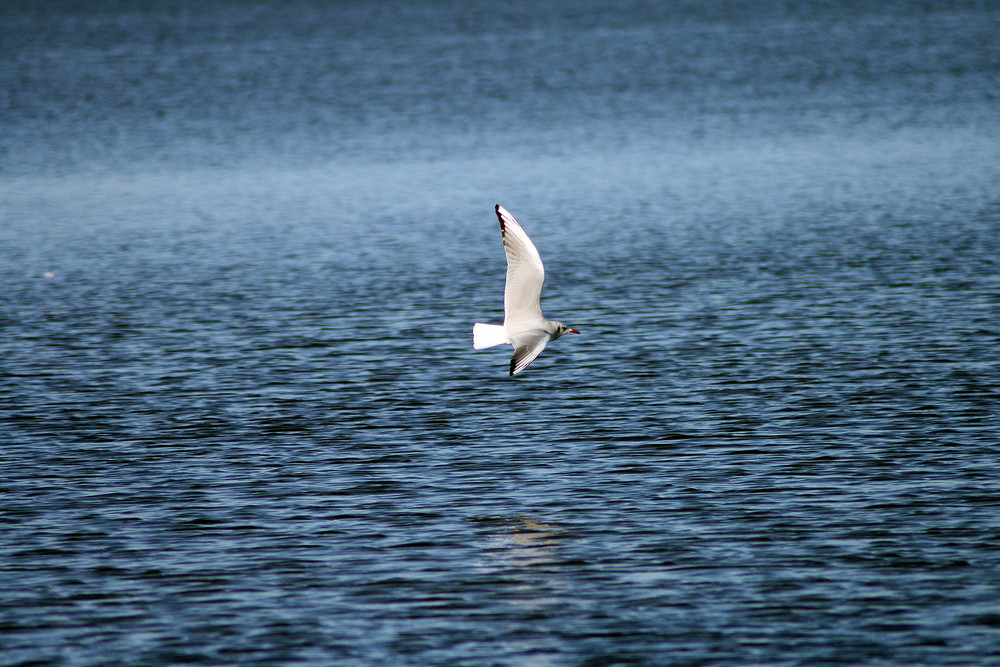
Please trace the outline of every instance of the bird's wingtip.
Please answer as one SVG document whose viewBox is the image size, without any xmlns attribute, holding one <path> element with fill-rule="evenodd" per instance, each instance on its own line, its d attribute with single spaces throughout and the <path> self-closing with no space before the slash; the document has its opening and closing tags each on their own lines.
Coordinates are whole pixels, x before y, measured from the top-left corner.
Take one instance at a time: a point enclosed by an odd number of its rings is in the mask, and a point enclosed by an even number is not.
<svg viewBox="0 0 1000 667">
<path fill-rule="evenodd" d="M 498 219 L 500 223 L 501 229 L 505 231 L 505 217 L 509 217 L 509 213 L 499 204 L 495 204 L 495 212 Z"/>
</svg>

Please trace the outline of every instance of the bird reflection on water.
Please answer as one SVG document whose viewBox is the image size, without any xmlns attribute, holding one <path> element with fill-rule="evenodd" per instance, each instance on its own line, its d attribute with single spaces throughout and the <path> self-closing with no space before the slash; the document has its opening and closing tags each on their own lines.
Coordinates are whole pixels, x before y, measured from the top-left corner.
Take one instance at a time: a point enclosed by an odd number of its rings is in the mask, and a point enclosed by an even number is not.
<svg viewBox="0 0 1000 667">
<path fill-rule="evenodd" d="M 497 592 L 499 596 L 515 604 L 537 610 L 560 602 L 560 591 L 565 591 L 570 584 L 560 572 L 564 564 L 559 552 L 564 543 L 564 530 L 554 523 L 528 516 L 520 515 L 513 517 L 491 517 L 489 522 L 497 524 L 497 529 L 486 539 L 485 548 L 488 557 L 481 566 L 481 571 L 486 572 L 507 582 L 511 587 Z"/>
<path fill-rule="evenodd" d="M 488 541 L 490 552 L 496 556 L 499 561 L 513 568 L 531 568 L 537 566 L 547 566 L 558 562 L 557 550 L 561 542 L 562 531 L 557 525 L 526 516 L 517 516 L 506 523 L 504 532 L 496 535 Z"/>
</svg>

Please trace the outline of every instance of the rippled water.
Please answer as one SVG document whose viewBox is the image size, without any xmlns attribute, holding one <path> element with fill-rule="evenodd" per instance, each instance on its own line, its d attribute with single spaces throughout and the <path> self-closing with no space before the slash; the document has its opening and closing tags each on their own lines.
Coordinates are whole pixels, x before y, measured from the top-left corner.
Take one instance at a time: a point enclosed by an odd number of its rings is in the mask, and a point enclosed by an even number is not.
<svg viewBox="0 0 1000 667">
<path fill-rule="evenodd" d="M 1000 15 L 991 3 L 883 3 L 842 11 L 836 3 L 767 8 L 737 2 L 637 4 L 628 10 L 578 3 L 447 6 L 434 3 L 333 5 L 305 1 L 255 4 L 5 4 L 0 11 L 0 282 L 0 574 L 0 664 L 803 664 L 1000 664 L 1000 123 Z M 503 254 L 492 206 L 505 205 L 534 237 L 548 268 L 545 311 L 584 333 L 552 344 L 523 375 L 507 378 L 508 349 L 471 350 L 471 323 L 502 319 Z"/>
</svg>

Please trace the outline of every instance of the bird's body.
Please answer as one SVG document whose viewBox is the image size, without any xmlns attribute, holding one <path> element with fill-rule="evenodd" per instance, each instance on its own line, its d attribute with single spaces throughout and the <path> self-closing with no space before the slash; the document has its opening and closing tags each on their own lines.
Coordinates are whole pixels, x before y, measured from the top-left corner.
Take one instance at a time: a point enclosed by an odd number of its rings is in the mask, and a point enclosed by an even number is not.
<svg viewBox="0 0 1000 667">
<path fill-rule="evenodd" d="M 510 364 L 510 375 L 515 375 L 528 366 L 542 351 L 550 340 L 554 340 L 567 333 L 580 333 L 559 322 L 545 318 L 540 307 L 541 288 L 544 282 L 544 267 L 538 252 L 531 240 L 517 221 L 502 206 L 496 205 L 495 210 L 499 220 L 507 262 L 507 270 L 504 297 L 504 325 L 476 323 L 474 327 L 474 348 L 481 349 L 502 344 L 510 344 L 515 348 Z"/>
</svg>

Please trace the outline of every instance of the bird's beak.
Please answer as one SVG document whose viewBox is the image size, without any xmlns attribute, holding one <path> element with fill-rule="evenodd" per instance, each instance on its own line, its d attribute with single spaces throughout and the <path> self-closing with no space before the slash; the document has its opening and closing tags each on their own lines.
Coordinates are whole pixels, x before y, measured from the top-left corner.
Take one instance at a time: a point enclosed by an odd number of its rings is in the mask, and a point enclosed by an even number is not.
<svg viewBox="0 0 1000 667">
<path fill-rule="evenodd" d="M 573 329 L 568 329 L 567 332 L 569 333 L 573 333 L 577 334 L 581 333 L 577 330 Z"/>
</svg>

